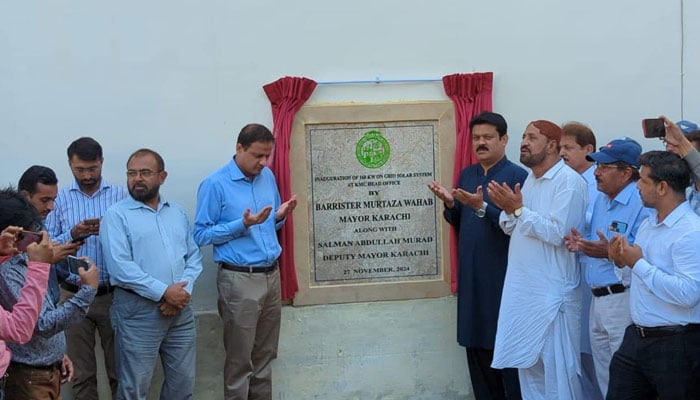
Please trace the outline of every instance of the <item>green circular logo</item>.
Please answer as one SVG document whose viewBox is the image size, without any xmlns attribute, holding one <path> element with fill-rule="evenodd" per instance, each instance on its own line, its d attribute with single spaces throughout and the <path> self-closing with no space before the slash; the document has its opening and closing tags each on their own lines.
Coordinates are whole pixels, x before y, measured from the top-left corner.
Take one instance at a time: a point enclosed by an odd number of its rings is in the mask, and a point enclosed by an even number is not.
<svg viewBox="0 0 700 400">
<path fill-rule="evenodd" d="M 356 158 L 360 164 L 367 168 L 378 168 L 384 165 L 389 159 L 391 150 L 388 141 L 383 137 L 379 131 L 373 130 L 365 133 L 356 144 Z"/>
</svg>

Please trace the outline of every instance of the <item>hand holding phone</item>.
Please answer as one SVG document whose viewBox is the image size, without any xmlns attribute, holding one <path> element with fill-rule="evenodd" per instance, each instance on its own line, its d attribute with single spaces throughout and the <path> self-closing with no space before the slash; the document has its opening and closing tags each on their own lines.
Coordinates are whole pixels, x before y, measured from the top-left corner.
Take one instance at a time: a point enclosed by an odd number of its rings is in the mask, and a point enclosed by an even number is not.
<svg viewBox="0 0 700 400">
<path fill-rule="evenodd" d="M 72 228 L 70 232 L 72 238 L 72 242 L 83 241 L 87 237 L 91 235 L 95 235 L 99 234 L 100 218 L 89 218 L 81 221 Z"/>
<path fill-rule="evenodd" d="M 26 252 L 29 245 L 33 243 L 40 243 L 42 240 L 42 233 L 36 232 L 23 230 L 17 235 L 16 245 L 17 249 L 21 252 Z"/>
<path fill-rule="evenodd" d="M 96 225 L 99 226 L 100 220 L 100 218 L 92 218 L 90 219 L 85 219 L 83 222 L 84 224 L 94 226 Z"/>
<path fill-rule="evenodd" d="M 645 138 L 651 138 L 666 137 L 666 129 L 664 124 L 664 120 L 660 118 L 653 118 L 649 119 L 643 119 L 642 121 L 643 133 Z"/>
<path fill-rule="evenodd" d="M 90 263 L 86 260 L 81 258 L 76 257 L 72 255 L 67 255 L 66 260 L 68 265 L 69 271 L 73 274 L 79 275 L 79 268 L 81 267 L 87 271 L 90 267 Z"/>
<path fill-rule="evenodd" d="M 38 234 L 40 239 L 38 242 L 32 241 L 26 245 L 26 253 L 29 261 L 43 262 L 49 264 L 53 262 L 54 253 L 52 243 L 50 242 L 48 234 L 44 232 L 39 233 L 31 232 L 35 235 L 27 235 L 27 231 L 24 231 L 25 237 L 29 236 L 33 237 Z"/>
</svg>

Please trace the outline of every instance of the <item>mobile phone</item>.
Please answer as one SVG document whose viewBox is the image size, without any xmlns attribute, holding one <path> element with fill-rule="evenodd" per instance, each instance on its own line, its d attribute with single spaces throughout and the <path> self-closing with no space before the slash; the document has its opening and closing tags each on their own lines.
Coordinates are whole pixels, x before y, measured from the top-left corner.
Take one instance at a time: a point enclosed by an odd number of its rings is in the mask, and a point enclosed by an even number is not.
<svg viewBox="0 0 700 400">
<path fill-rule="evenodd" d="M 21 252 L 26 252 L 28 246 L 33 243 L 40 243 L 42 239 L 42 234 L 37 232 L 23 230 L 19 234 L 16 243 L 17 249 Z"/>
<path fill-rule="evenodd" d="M 90 218 L 92 219 L 87 219 L 83 220 L 83 223 L 87 225 L 98 225 L 100 222 L 100 218 Z"/>
<path fill-rule="evenodd" d="M 666 133 L 664 122 L 661 118 L 653 118 L 651 119 L 643 119 L 642 121 L 643 133 L 645 138 L 652 138 L 665 137 Z"/>
<path fill-rule="evenodd" d="M 618 221 L 612 221 L 608 229 L 612 232 L 623 234 L 626 233 L 628 225 L 624 222 Z"/>
<path fill-rule="evenodd" d="M 92 234 L 84 234 L 86 235 L 81 235 L 77 237 L 72 239 L 71 242 L 72 243 L 82 242 L 83 241 L 90 236 L 94 235 Z"/>
<path fill-rule="evenodd" d="M 89 262 L 83 259 L 70 255 L 68 255 L 66 259 L 68 266 L 70 272 L 77 275 L 79 267 L 83 267 L 87 271 L 90 267 Z"/>
</svg>

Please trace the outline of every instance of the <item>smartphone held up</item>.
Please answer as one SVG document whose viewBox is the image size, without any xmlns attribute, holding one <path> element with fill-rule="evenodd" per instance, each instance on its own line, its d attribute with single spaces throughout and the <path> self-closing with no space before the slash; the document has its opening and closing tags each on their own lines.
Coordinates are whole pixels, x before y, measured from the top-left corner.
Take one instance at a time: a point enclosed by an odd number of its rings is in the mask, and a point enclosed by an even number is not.
<svg viewBox="0 0 700 400">
<path fill-rule="evenodd" d="M 79 268 L 81 267 L 87 270 L 91 267 L 88 261 L 71 255 L 69 255 L 66 259 L 68 266 L 69 271 L 73 274 L 79 275 Z"/>
<path fill-rule="evenodd" d="M 26 252 L 29 245 L 33 243 L 40 243 L 42 239 L 42 235 L 40 232 L 26 231 L 24 230 L 19 233 L 16 242 L 17 249 L 21 252 Z"/>
<path fill-rule="evenodd" d="M 642 122 L 643 133 L 645 138 L 654 138 L 665 137 L 666 133 L 665 127 L 663 119 L 657 118 L 651 118 L 649 119 L 643 119 Z"/>
</svg>

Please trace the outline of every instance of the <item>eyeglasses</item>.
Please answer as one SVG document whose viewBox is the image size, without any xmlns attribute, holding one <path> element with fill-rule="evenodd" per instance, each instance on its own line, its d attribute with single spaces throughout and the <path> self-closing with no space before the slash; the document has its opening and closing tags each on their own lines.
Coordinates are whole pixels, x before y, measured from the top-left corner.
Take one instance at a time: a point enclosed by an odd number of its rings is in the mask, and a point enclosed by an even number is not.
<svg viewBox="0 0 700 400">
<path fill-rule="evenodd" d="M 626 167 L 624 167 L 614 164 L 609 164 L 595 163 L 596 169 L 604 170 L 617 169 L 626 169 Z"/>
<path fill-rule="evenodd" d="M 133 170 L 132 171 L 131 169 L 126 171 L 126 173 L 127 177 L 132 178 L 139 176 L 139 175 L 144 178 L 149 178 L 158 173 L 162 172 L 162 170 L 157 171 L 153 171 L 149 169 Z"/>
</svg>

